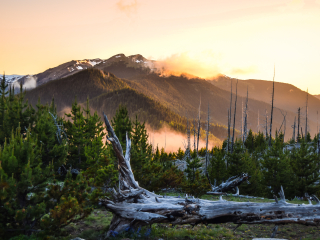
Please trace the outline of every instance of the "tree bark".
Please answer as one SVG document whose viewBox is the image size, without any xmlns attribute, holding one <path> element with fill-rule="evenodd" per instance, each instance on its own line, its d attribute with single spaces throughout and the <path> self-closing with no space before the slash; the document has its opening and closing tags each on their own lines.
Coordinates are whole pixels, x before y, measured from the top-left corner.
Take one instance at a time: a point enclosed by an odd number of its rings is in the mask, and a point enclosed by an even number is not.
<svg viewBox="0 0 320 240">
<path fill-rule="evenodd" d="M 212 193 L 225 192 L 230 191 L 234 189 L 239 186 L 242 182 L 247 181 L 250 177 L 248 174 L 244 173 L 239 176 L 234 176 L 228 179 L 225 183 L 221 183 L 220 185 L 216 187 L 217 186 L 210 186 L 212 187 L 212 191 L 207 193 L 208 194 L 216 195 Z"/>
<path fill-rule="evenodd" d="M 273 113 L 274 105 L 274 85 L 275 71 L 275 67 L 274 69 L 273 84 L 272 99 L 271 114 L 270 122 L 270 126 L 269 141 L 269 146 L 271 146 L 272 130 Z"/>
<path fill-rule="evenodd" d="M 235 138 L 234 140 L 235 131 L 235 126 L 236 112 L 237 96 L 237 89 L 238 81 L 237 79 L 236 87 L 236 91 L 235 106 L 234 114 L 233 127 L 233 132 L 231 146 L 231 153 L 233 153 L 234 147 Z"/>
<path fill-rule="evenodd" d="M 135 180 L 130 164 L 130 154 L 131 142 L 127 135 L 126 153 L 124 157 L 121 145 L 110 124 L 105 114 L 104 119 L 107 127 L 108 133 L 107 139 L 111 142 L 118 160 L 119 178 L 119 190 L 112 189 L 110 192 L 112 195 L 112 199 L 105 198 L 100 200 L 100 203 L 109 211 L 113 212 L 113 218 L 111 222 L 109 230 L 105 236 L 106 238 L 124 231 L 129 227 L 135 228 L 156 223 L 187 224 L 199 224 L 220 223 L 231 222 L 239 224 L 276 224 L 299 223 L 297 224 L 320 226 L 320 201 L 313 195 L 313 199 L 317 201 L 317 205 L 311 205 L 289 204 L 285 202 L 285 198 L 283 190 L 280 193 L 280 201 L 275 197 L 276 202 L 272 203 L 237 202 L 225 201 L 221 197 L 219 201 L 212 201 L 185 197 L 185 199 L 176 197 L 168 197 L 162 196 L 152 193 L 145 189 L 141 188 Z"/>
</svg>

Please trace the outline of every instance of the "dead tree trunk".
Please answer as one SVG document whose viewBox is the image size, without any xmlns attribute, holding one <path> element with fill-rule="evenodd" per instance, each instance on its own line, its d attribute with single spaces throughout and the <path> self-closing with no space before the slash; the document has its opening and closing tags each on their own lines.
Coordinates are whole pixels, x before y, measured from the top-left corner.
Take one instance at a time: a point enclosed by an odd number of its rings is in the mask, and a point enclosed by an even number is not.
<svg viewBox="0 0 320 240">
<path fill-rule="evenodd" d="M 268 118 L 267 111 L 265 111 L 266 117 L 266 121 L 265 132 L 265 136 L 267 140 L 268 137 Z"/>
<path fill-rule="evenodd" d="M 247 181 L 250 177 L 248 174 L 244 173 L 239 176 L 234 176 L 230 178 L 224 183 L 224 182 L 222 183 L 218 186 L 212 186 L 211 184 L 212 191 L 211 191 L 206 194 L 210 194 L 215 195 L 215 193 L 225 193 L 232 190 L 236 189 L 242 182 Z"/>
<path fill-rule="evenodd" d="M 295 136 L 296 122 L 296 116 L 294 120 L 293 131 L 293 135 L 292 139 L 295 143 L 295 138 L 296 140 Z"/>
<path fill-rule="evenodd" d="M 247 95 L 245 108 L 244 117 L 244 125 L 243 138 L 243 142 L 245 142 L 247 138 L 248 130 L 247 126 L 248 124 L 248 113 L 247 115 L 248 107 L 248 86 L 247 88 Z"/>
<path fill-rule="evenodd" d="M 273 84 L 272 99 L 271 114 L 270 123 L 270 127 L 269 142 L 269 146 L 271 146 L 272 134 L 272 124 L 273 116 L 274 100 L 274 85 L 275 71 L 275 67 L 274 69 Z"/>
<path fill-rule="evenodd" d="M 201 103 L 201 94 L 200 97 L 199 109 L 198 118 L 198 124 L 197 139 L 197 149 L 196 151 L 198 155 L 199 141 L 200 136 L 200 132 L 201 122 L 200 124 L 201 117 L 200 113 Z"/>
<path fill-rule="evenodd" d="M 233 129 L 233 133 L 231 145 L 231 153 L 233 153 L 234 146 L 234 142 L 235 138 L 234 140 L 235 130 L 235 124 L 236 112 L 237 96 L 237 91 L 238 79 L 237 81 L 236 87 L 236 91 L 235 106 L 234 114 Z"/>
<path fill-rule="evenodd" d="M 318 156 L 320 153 L 320 130 L 318 133 L 318 139 L 317 144 Z"/>
<path fill-rule="evenodd" d="M 297 130 L 298 128 L 297 138 L 297 142 L 301 141 L 300 140 L 300 106 L 298 109 L 298 123 Z"/>
<path fill-rule="evenodd" d="M 227 152 L 229 152 L 230 148 L 231 132 L 231 120 L 232 104 L 232 80 L 231 83 L 231 87 L 230 102 L 230 108 L 228 112 L 228 141 L 227 146 L 228 144 Z"/>
<path fill-rule="evenodd" d="M 229 118 L 230 120 L 229 114 L 230 116 L 229 110 L 228 108 L 228 129 L 227 144 L 227 152 L 229 152 L 229 148 L 230 138 L 230 125 Z"/>
<path fill-rule="evenodd" d="M 305 142 L 307 142 L 307 136 L 308 130 L 307 132 L 308 126 L 308 91 L 307 89 L 306 104 L 306 116 L 305 131 Z"/>
<path fill-rule="evenodd" d="M 196 120 L 194 119 L 193 123 L 193 127 L 194 139 L 194 151 L 196 151 Z"/>
<path fill-rule="evenodd" d="M 126 152 L 124 157 L 121 145 L 105 114 L 104 119 L 107 127 L 108 133 L 107 139 L 111 142 L 118 161 L 119 177 L 119 189 L 110 191 L 112 195 L 112 199 L 106 198 L 100 199 L 100 203 L 109 211 L 113 213 L 113 217 L 110 224 L 109 231 L 105 234 L 105 238 L 122 232 L 129 227 L 135 228 L 156 223 L 187 224 L 202 224 L 232 222 L 238 224 L 282 224 L 293 223 L 318 226 L 320 225 L 320 201 L 313 195 L 313 199 L 317 202 L 316 206 L 311 204 L 307 205 L 289 204 L 285 202 L 285 196 L 283 190 L 280 193 L 280 201 L 275 196 L 275 203 L 235 202 L 222 200 L 216 201 L 212 201 L 199 199 L 189 198 L 166 197 L 154 194 L 143 188 L 141 188 L 135 180 L 130 164 L 130 157 L 131 141 L 127 135 Z"/>
</svg>

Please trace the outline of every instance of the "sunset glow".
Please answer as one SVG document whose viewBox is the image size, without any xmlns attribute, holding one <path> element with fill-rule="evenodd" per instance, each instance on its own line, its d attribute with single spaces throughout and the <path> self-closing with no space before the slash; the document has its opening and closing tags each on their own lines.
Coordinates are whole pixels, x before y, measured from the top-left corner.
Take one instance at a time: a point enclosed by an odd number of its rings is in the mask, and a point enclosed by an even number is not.
<svg viewBox="0 0 320 240">
<path fill-rule="evenodd" d="M 94 0 L 90 1 L 78 0 L 61 0 L 51 1 L 29 0 L 2 0 L 0 4 L 1 9 L 0 22 L 0 70 L 10 74 L 35 74 L 68 61 L 75 60 L 99 58 L 105 59 L 119 53 L 127 55 L 140 54 L 149 59 L 159 60 L 159 66 L 178 74 L 184 72 L 204 78 L 209 78 L 222 74 L 243 79 L 257 79 L 272 80 L 274 64 L 276 68 L 276 81 L 290 83 L 304 90 L 309 89 L 310 94 L 320 94 L 320 0 L 271 0 L 267 1 L 245 0 L 227 0 L 223 1 L 213 0 L 161 0 Z"/>
</svg>

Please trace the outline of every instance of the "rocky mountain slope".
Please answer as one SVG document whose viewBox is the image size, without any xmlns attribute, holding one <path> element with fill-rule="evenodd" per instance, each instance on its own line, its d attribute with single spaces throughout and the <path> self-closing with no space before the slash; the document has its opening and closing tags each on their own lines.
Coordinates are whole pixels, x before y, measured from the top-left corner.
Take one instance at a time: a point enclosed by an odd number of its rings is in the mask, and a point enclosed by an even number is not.
<svg viewBox="0 0 320 240">
<path fill-rule="evenodd" d="M 196 118 L 200 104 L 201 107 L 201 117 L 203 121 L 207 118 L 208 104 L 210 109 L 210 121 L 215 124 L 217 135 L 226 137 L 227 113 L 230 106 L 230 86 L 233 81 L 233 102 L 235 98 L 235 80 L 223 76 L 211 81 L 202 79 L 182 76 L 161 76 L 154 67 L 154 61 L 147 59 L 140 55 L 125 56 L 124 54 L 118 54 L 106 60 L 99 59 L 76 61 L 72 61 L 61 65 L 34 76 L 37 82 L 37 91 L 32 95 L 28 94 L 31 102 L 35 102 L 35 98 L 41 97 L 41 101 L 47 102 L 54 96 L 59 109 L 70 107 L 73 99 L 77 96 L 79 102 L 84 102 L 88 96 L 92 99 L 106 93 L 129 87 L 134 90 L 156 101 L 174 113 L 191 119 Z M 236 123 L 236 128 L 241 132 L 242 120 L 242 112 L 245 102 L 247 87 L 249 91 L 248 116 L 249 128 L 256 132 L 261 131 L 265 132 L 266 122 L 270 120 L 272 82 L 259 80 L 239 80 Z M 306 93 L 291 85 L 275 82 L 275 106 L 273 124 L 273 135 L 276 129 L 285 130 L 287 139 L 292 135 L 292 127 L 298 107 L 301 107 L 301 126 L 305 128 L 304 117 Z M 320 102 L 316 97 L 309 95 L 308 130 L 314 135 L 317 129 L 316 112 Z M 114 88 L 112 80 L 108 83 L 107 79 L 114 78 L 122 84 L 119 88 Z M 101 75 L 98 81 L 92 80 L 92 74 L 96 77 L 97 73 Z M 83 71 L 92 68 L 96 71 Z M 234 112 L 234 102 L 231 110 Z M 286 113 L 286 121 L 284 122 L 284 115 Z M 111 77 L 105 77 L 107 73 Z"/>
</svg>

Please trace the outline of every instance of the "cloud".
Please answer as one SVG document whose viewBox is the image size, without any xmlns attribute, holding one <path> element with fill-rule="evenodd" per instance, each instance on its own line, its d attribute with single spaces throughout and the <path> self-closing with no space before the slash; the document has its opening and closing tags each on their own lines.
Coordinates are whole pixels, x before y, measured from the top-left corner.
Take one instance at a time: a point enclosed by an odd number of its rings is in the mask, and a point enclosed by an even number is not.
<svg viewBox="0 0 320 240">
<path fill-rule="evenodd" d="M 236 68 L 232 69 L 230 73 L 233 75 L 244 75 L 248 74 L 257 73 L 258 71 L 256 67 L 254 66 L 250 66 L 252 67 L 242 68 Z"/>
<path fill-rule="evenodd" d="M 305 0 L 291 0 L 284 4 L 286 5 L 282 6 L 281 6 L 277 9 L 283 12 L 286 11 L 296 11 L 301 9 L 306 5 Z M 318 1 L 320 0 L 316 0 Z"/>
<path fill-rule="evenodd" d="M 24 79 L 23 84 L 22 86 L 23 90 L 29 90 L 35 88 L 36 88 L 37 84 L 37 78 L 33 76 L 26 76 L 25 81 Z M 18 91 L 20 88 L 20 83 L 17 81 L 13 83 L 13 85 L 15 89 L 15 91 Z"/>
<path fill-rule="evenodd" d="M 119 0 L 116 4 L 117 8 L 122 12 L 126 13 L 129 17 L 132 13 L 136 13 L 137 9 L 139 5 L 138 1 L 136 0 Z"/>
<path fill-rule="evenodd" d="M 154 66 L 163 76 L 174 75 L 179 76 L 183 74 L 190 77 L 195 76 L 203 78 L 210 78 L 219 75 L 220 73 L 218 66 L 215 64 L 217 56 L 213 55 L 212 53 L 208 54 L 203 54 L 196 56 L 191 57 L 189 53 L 183 52 L 185 53 L 174 54 L 164 59 L 157 60 L 154 64 Z"/>
</svg>

